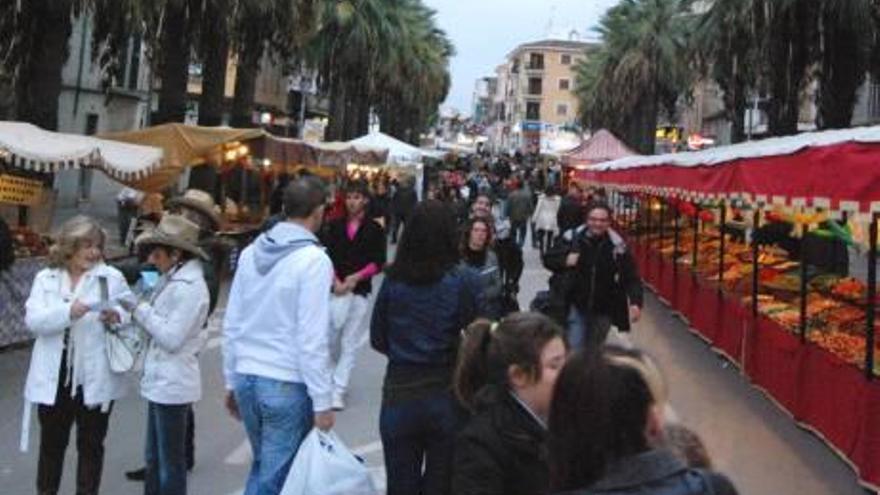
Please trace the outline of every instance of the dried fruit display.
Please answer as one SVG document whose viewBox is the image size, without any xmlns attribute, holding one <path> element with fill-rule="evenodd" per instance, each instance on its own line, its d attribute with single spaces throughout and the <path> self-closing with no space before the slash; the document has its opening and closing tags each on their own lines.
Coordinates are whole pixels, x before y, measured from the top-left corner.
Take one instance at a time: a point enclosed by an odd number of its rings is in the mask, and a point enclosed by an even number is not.
<svg viewBox="0 0 880 495">
<path fill-rule="evenodd" d="M 851 277 L 847 277 L 842 279 L 833 287 L 832 292 L 836 296 L 855 301 L 864 300 L 866 297 L 867 289 L 864 283 Z"/>
</svg>

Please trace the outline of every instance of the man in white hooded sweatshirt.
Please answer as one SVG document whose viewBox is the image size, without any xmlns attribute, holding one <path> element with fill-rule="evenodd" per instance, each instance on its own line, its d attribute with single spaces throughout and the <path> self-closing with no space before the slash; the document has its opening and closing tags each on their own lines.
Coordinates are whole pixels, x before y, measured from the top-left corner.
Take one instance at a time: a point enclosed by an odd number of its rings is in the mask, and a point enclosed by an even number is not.
<svg viewBox="0 0 880 495">
<path fill-rule="evenodd" d="M 224 323 L 224 371 L 227 390 L 227 407 L 231 415 L 243 421 L 252 449 L 254 459 L 244 495 L 277 495 L 281 490 L 291 463 L 302 441 L 313 426 L 326 430 L 332 428 L 335 418 L 331 408 L 332 370 L 328 340 L 330 320 L 330 294 L 334 273 L 331 261 L 315 236 L 323 220 L 326 190 L 318 178 L 306 177 L 290 184 L 284 192 L 285 221 L 278 223 L 243 251 L 231 288 Z"/>
</svg>

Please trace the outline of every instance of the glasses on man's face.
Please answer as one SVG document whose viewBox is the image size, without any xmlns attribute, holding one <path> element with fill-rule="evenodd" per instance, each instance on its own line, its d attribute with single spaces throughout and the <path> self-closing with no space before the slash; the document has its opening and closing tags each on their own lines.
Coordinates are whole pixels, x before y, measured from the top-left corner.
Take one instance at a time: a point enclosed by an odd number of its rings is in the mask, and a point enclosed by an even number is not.
<svg viewBox="0 0 880 495">
<path fill-rule="evenodd" d="M 607 217 L 602 218 L 592 217 L 588 217 L 588 222 L 593 223 L 607 223 L 611 220 Z"/>
</svg>

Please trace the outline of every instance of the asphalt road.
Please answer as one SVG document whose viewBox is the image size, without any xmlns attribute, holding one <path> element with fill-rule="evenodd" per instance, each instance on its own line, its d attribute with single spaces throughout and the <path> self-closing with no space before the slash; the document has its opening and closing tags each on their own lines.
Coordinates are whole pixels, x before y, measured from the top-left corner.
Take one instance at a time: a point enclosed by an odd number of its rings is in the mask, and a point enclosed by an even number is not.
<svg viewBox="0 0 880 495">
<path fill-rule="evenodd" d="M 737 371 L 715 356 L 702 341 L 691 335 L 655 298 L 649 297 L 643 321 L 635 328 L 635 342 L 652 352 L 669 378 L 673 406 L 682 420 L 703 436 L 718 468 L 730 476 L 744 495 L 861 495 L 865 493 L 856 483 L 854 473 L 815 437 L 795 426 L 793 422 L 746 382 Z M 202 356 L 204 397 L 196 406 L 196 467 L 190 477 L 190 493 L 197 495 L 239 495 L 249 467 L 250 451 L 241 425 L 227 415 L 222 406 L 223 389 L 220 351 L 219 324 L 223 304 L 211 324 L 212 335 Z M 0 495 L 24 495 L 34 493 L 37 449 L 35 420 L 30 452 L 18 453 L 23 387 L 30 351 L 26 348 L 0 352 Z M 364 348 L 356 370 L 346 411 L 337 416 L 337 431 L 347 444 L 365 459 L 379 487 L 385 484 L 378 424 L 384 357 Z M 142 465 L 146 406 L 133 389 L 130 395 L 115 405 L 106 445 L 106 455 L 102 493 L 116 495 L 141 493 L 141 485 L 126 481 L 123 472 Z M 524 307 L 536 291 L 546 286 L 546 275 L 533 251 L 527 250 L 527 267 L 522 280 L 521 303 Z M 61 493 L 73 492 L 76 457 L 72 438 Z"/>
</svg>

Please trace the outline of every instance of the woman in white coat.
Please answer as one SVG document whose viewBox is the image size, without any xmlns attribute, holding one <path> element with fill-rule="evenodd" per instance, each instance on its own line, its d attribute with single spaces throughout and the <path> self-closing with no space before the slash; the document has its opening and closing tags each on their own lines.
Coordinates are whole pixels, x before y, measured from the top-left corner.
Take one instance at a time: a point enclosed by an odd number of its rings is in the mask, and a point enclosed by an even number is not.
<svg viewBox="0 0 880 495">
<path fill-rule="evenodd" d="M 561 203 L 561 198 L 554 187 L 549 187 L 545 193 L 540 194 L 536 208 L 533 214 L 532 221 L 535 225 L 535 230 L 538 234 L 539 247 L 542 255 L 552 246 L 553 239 L 559 234 L 559 229 L 557 221 L 557 216 Z"/>
<path fill-rule="evenodd" d="M 22 447 L 27 449 L 31 404 L 37 404 L 40 429 L 40 448 L 37 472 L 37 494 L 54 495 L 59 491 L 64 459 L 72 425 L 76 423 L 78 460 L 76 483 L 76 494 L 98 494 L 103 466 L 104 444 L 112 403 L 125 394 L 125 376 L 111 372 L 105 348 L 105 324 L 118 322 L 123 309 L 109 309 L 115 301 L 133 297 L 122 274 L 117 270 L 103 263 L 103 248 L 106 235 L 94 221 L 79 215 L 65 223 L 50 252 L 48 266 L 36 275 L 26 306 L 26 325 L 36 337 L 24 392 L 26 403 Z"/>
<path fill-rule="evenodd" d="M 162 275 L 149 299 L 129 308 L 132 312 L 132 319 L 146 331 L 150 338 L 144 365 L 144 373 L 141 383 L 141 395 L 148 400 L 147 421 L 145 495 L 181 495 L 186 493 L 186 474 L 187 468 L 185 444 L 188 408 L 201 397 L 201 383 L 198 355 L 204 344 L 204 334 L 209 304 L 209 295 L 199 258 L 207 259 L 207 255 L 198 246 L 199 226 L 181 215 L 165 214 L 156 228 L 141 235 L 135 243 L 147 254 L 147 261 L 154 265 Z"/>
</svg>

